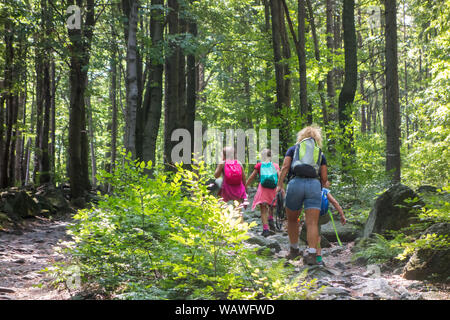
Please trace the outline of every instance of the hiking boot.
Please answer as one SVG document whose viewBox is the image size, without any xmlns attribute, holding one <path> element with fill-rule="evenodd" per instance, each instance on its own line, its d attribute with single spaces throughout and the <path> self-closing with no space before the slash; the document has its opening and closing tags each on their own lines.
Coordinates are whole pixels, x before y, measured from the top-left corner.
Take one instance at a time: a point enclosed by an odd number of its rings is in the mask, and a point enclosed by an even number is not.
<svg viewBox="0 0 450 320">
<path fill-rule="evenodd" d="M 285 257 L 287 258 L 285 259 L 292 260 L 300 256 L 301 254 L 300 250 L 298 249 L 299 248 L 295 249 L 291 247 L 290 248 L 290 253 Z"/>
<path fill-rule="evenodd" d="M 271 235 L 271 233 L 268 229 L 264 229 L 261 235 L 265 237 L 269 237 L 267 236 Z"/>
<path fill-rule="evenodd" d="M 317 265 L 325 267 L 325 262 L 324 264 L 323 260 L 319 261 L 316 261 L 316 263 Z"/>
<path fill-rule="evenodd" d="M 274 223 L 273 219 L 269 219 L 271 220 L 268 220 L 268 224 L 271 231 L 276 232 L 275 224 Z"/>
<path fill-rule="evenodd" d="M 315 265 L 317 264 L 316 257 L 316 252 L 312 253 L 308 250 L 305 250 L 303 254 L 303 261 L 304 265 Z"/>
</svg>

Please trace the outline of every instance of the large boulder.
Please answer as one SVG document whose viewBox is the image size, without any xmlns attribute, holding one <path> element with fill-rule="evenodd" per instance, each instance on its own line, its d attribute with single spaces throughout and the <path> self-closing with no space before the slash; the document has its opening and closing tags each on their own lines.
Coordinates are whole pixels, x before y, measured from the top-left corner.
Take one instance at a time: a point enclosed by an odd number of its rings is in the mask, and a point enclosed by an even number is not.
<svg viewBox="0 0 450 320">
<path fill-rule="evenodd" d="M 59 188 L 57 188 L 50 184 L 46 184 L 38 187 L 35 195 L 42 209 L 46 209 L 53 213 L 63 213 L 69 210 L 69 202 L 67 201 L 63 191 Z"/>
<path fill-rule="evenodd" d="M 450 281 L 450 248 L 439 250 L 435 250 L 427 248 L 417 249 L 413 254 L 406 265 L 403 270 L 403 277 L 412 280 L 422 280 L 426 279 L 444 281 Z M 450 233 L 450 223 L 438 223 L 430 227 L 422 234 L 422 238 L 429 234 L 436 234 L 437 236 L 441 235 L 449 237 Z"/>
<path fill-rule="evenodd" d="M 26 218 L 39 215 L 40 213 L 40 208 L 37 202 L 27 191 L 23 190 L 19 191 L 15 189 L 10 190 L 6 191 L 1 194 L 1 206 L 0 210 L 6 213 L 10 217 L 14 219 Z"/>
<path fill-rule="evenodd" d="M 348 222 L 344 225 L 341 224 L 339 216 L 333 215 L 335 225 L 339 238 L 343 242 L 349 242 L 353 241 L 361 235 L 361 226 Z M 337 242 L 336 232 L 335 231 L 331 221 L 321 226 L 321 234 L 326 237 L 329 241 L 333 242 Z"/>
<path fill-rule="evenodd" d="M 389 230 L 399 230 L 410 225 L 415 222 L 417 222 L 417 208 L 424 205 L 422 201 L 415 202 L 408 202 L 404 200 L 418 198 L 418 195 L 408 187 L 402 184 L 395 184 L 377 198 L 374 205 L 364 226 L 363 237 L 368 237 L 374 233 L 382 234 Z"/>
</svg>

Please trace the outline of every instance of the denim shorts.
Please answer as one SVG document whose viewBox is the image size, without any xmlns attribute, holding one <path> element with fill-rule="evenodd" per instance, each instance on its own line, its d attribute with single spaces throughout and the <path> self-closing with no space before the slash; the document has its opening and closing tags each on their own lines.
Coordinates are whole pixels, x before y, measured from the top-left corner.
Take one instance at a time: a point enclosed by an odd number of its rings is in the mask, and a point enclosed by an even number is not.
<svg viewBox="0 0 450 320">
<path fill-rule="evenodd" d="M 321 184 L 319 180 L 314 178 L 304 178 L 296 177 L 291 179 L 287 186 L 286 195 L 286 207 L 294 211 L 300 210 L 304 204 L 304 209 L 321 209 Z"/>
</svg>

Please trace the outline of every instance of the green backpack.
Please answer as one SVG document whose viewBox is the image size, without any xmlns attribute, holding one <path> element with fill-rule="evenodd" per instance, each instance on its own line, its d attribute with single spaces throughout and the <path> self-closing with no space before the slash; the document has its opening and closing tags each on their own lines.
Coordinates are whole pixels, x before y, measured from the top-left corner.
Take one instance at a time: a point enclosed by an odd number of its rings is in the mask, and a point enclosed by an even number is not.
<svg viewBox="0 0 450 320">
<path fill-rule="evenodd" d="M 261 163 L 260 172 L 260 182 L 263 187 L 272 189 L 276 188 L 278 181 L 278 176 L 277 171 L 272 162 L 263 162 Z"/>
<path fill-rule="evenodd" d="M 297 176 L 311 178 L 319 178 L 319 172 L 320 166 L 322 159 L 322 150 L 317 145 L 313 138 L 307 138 L 296 144 L 294 155 L 292 162 L 291 167 L 292 172 Z"/>
</svg>

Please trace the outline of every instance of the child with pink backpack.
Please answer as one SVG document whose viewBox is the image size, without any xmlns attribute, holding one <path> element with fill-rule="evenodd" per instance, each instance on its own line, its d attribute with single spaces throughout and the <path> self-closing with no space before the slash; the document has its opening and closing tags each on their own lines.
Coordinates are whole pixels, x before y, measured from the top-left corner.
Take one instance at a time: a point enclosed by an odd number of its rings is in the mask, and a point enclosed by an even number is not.
<svg viewBox="0 0 450 320">
<path fill-rule="evenodd" d="M 246 179 L 243 167 L 241 163 L 236 159 L 234 149 L 233 147 L 225 147 L 223 150 L 223 162 L 218 165 L 214 174 L 215 178 L 223 177 L 223 179 L 220 190 L 218 194 L 225 202 L 232 200 L 236 200 L 245 207 L 248 204 L 247 199 L 247 195 L 245 185 Z"/>
</svg>

